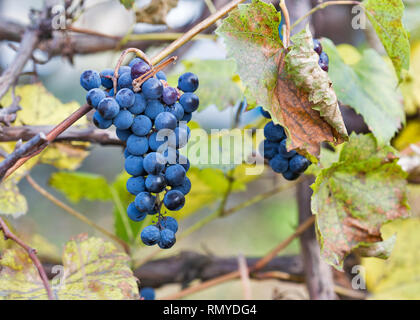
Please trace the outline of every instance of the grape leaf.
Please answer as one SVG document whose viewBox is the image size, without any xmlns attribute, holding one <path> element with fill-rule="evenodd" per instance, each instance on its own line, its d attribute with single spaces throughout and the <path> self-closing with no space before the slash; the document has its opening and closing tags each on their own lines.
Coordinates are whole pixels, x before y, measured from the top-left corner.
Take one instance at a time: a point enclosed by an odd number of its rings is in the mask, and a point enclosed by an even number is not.
<svg viewBox="0 0 420 320">
<path fill-rule="evenodd" d="M 106 300 L 139 299 L 137 281 L 129 267 L 129 257 L 112 243 L 98 238 L 89 238 L 85 235 L 80 235 L 66 243 L 62 259 L 63 267 L 61 282 L 53 287 L 53 293 L 58 300 Z M 35 267 L 25 251 L 21 248 L 5 250 L 0 261 L 1 270 L 0 275 L 0 298 L 9 300 L 48 299 L 39 275 Z"/>
<path fill-rule="evenodd" d="M 135 0 L 120 0 L 120 3 L 127 9 L 131 9 L 133 7 Z"/>
<path fill-rule="evenodd" d="M 249 92 L 252 96 L 248 100 L 263 106 L 268 110 L 272 109 L 272 105 L 277 103 L 274 94 L 274 89 L 276 85 L 277 79 L 278 60 L 280 56 L 282 45 L 278 32 L 278 28 L 281 19 L 281 15 L 272 4 L 267 4 L 261 1 L 254 0 L 251 4 L 239 5 L 237 9 L 233 10 L 217 29 L 215 33 L 224 38 L 228 56 L 234 58 L 237 64 L 237 72 L 244 84 L 249 88 Z"/>
<path fill-rule="evenodd" d="M 71 201 L 77 203 L 82 199 L 86 199 L 91 201 L 100 200 L 104 201 L 112 199 L 111 193 L 107 181 L 103 176 L 91 173 L 79 172 L 56 172 L 51 175 L 49 182 L 51 186 L 61 192 Z"/>
<path fill-rule="evenodd" d="M 362 5 L 365 9 L 365 13 L 372 24 L 388 55 L 392 61 L 399 80 L 402 80 L 402 69 L 408 70 L 410 58 L 410 47 L 408 39 L 408 32 L 404 27 L 402 21 L 404 10 L 404 5 L 402 0 L 363 0 Z"/>
<path fill-rule="evenodd" d="M 411 219 L 395 221 L 382 227 L 381 231 L 385 237 L 397 236 L 396 244 L 392 254 L 388 260 L 382 260 L 366 258 L 362 260 L 362 264 L 365 268 L 367 289 L 372 293 L 371 299 L 418 299 L 420 296 L 420 280 L 418 276 L 420 272 L 420 240 L 419 238 L 420 218 L 413 218 Z"/>
<path fill-rule="evenodd" d="M 388 144 L 392 138 L 405 122 L 405 116 L 401 96 L 397 88 L 398 84 L 393 72 L 389 68 L 385 61 L 373 50 L 370 49 L 363 52 L 360 59 L 356 64 L 350 65 L 345 64 L 339 53 L 333 44 L 329 39 L 323 39 L 322 43 L 324 50 L 330 57 L 330 69 L 329 73 L 334 85 L 338 97 L 341 102 L 352 107 L 358 113 L 362 115 L 366 123 L 374 134 L 380 144 Z"/>
<path fill-rule="evenodd" d="M 339 161 L 321 171 L 312 187 L 314 191 L 311 204 L 312 212 L 317 215 L 316 220 L 317 232 L 322 255 L 326 261 L 338 269 L 342 269 L 343 259 L 354 249 L 361 247 L 365 248 L 364 253 L 375 252 L 376 257 L 382 254 L 376 250 L 367 250 L 372 244 L 377 249 L 381 247 L 376 244 L 383 241 L 380 231 L 382 224 L 398 218 L 404 218 L 408 216 L 409 207 L 407 203 L 406 186 L 406 174 L 398 165 L 394 149 L 390 147 L 379 148 L 373 134 L 363 135 L 352 134 L 348 143 L 344 145 L 341 151 Z M 383 255 L 387 254 L 388 246 L 381 246 L 384 250 Z"/>
<path fill-rule="evenodd" d="M 199 97 L 200 101 L 199 112 L 211 105 L 216 105 L 220 110 L 235 105 L 243 96 L 241 89 L 240 89 L 238 76 L 235 74 L 236 66 L 235 61 L 228 59 L 230 60 L 184 60 L 182 70 L 177 70 L 176 74 L 172 74 L 168 79 L 169 84 L 170 84 L 176 88 L 178 79 L 181 73 L 188 72 L 192 72 L 198 76 L 200 83 L 199 87 L 196 93 Z"/>
</svg>

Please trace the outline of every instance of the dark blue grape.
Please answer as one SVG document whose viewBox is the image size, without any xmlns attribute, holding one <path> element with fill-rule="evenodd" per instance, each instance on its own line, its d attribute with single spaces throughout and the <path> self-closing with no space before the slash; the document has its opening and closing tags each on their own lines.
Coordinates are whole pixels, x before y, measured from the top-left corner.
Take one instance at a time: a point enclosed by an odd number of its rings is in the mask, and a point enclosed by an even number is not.
<svg viewBox="0 0 420 320">
<path fill-rule="evenodd" d="M 140 290 L 140 296 L 145 300 L 155 300 L 155 292 L 153 288 L 147 287 L 145 287 Z"/>
<path fill-rule="evenodd" d="M 130 175 L 137 176 L 144 175 L 145 171 L 143 167 L 143 157 L 139 156 L 129 155 L 126 159 L 124 165 L 126 172 L 130 174 Z"/>
<path fill-rule="evenodd" d="M 295 173 L 301 174 L 302 173 L 306 170 L 311 163 L 307 158 L 299 154 L 297 154 L 291 158 L 289 162 L 289 170 Z"/>
<path fill-rule="evenodd" d="M 90 89 L 86 96 L 87 103 L 96 109 L 100 101 L 106 97 L 106 95 L 104 91 L 98 88 Z"/>
<path fill-rule="evenodd" d="M 128 108 L 132 107 L 135 102 L 135 95 L 133 91 L 127 88 L 122 88 L 124 89 L 119 90 L 115 98 L 116 100 L 119 104 L 121 108 Z"/>
<path fill-rule="evenodd" d="M 283 173 L 287 171 L 289 162 L 287 158 L 282 157 L 281 155 L 277 154 L 276 156 L 272 158 L 269 162 L 270 167 L 277 173 Z"/>
<path fill-rule="evenodd" d="M 176 89 L 172 87 L 165 87 L 164 89 L 163 87 L 162 98 L 163 102 L 168 105 L 172 105 L 173 104 L 177 101 L 178 97 L 178 93 Z"/>
<path fill-rule="evenodd" d="M 138 222 L 144 220 L 147 215 L 147 213 L 138 211 L 133 202 L 129 204 L 129 205 L 127 208 L 127 214 L 130 219 L 136 222 Z"/>
<path fill-rule="evenodd" d="M 131 75 L 132 79 L 135 79 L 143 75 L 152 69 L 150 67 L 146 62 L 142 61 L 141 61 L 131 66 Z"/>
<path fill-rule="evenodd" d="M 128 66 L 121 66 L 118 72 L 119 77 L 120 76 L 125 73 L 127 73 L 131 74 L 131 68 Z"/>
<path fill-rule="evenodd" d="M 187 195 L 190 191 L 192 186 L 191 183 L 190 179 L 187 177 L 186 176 L 182 184 L 173 188 L 173 190 L 177 190 L 181 192 L 185 195 Z"/>
<path fill-rule="evenodd" d="M 160 80 L 159 80 L 155 78 L 150 78 L 144 82 L 142 86 L 142 92 L 144 95 L 146 99 L 158 99 L 162 96 L 163 86 Z"/>
<path fill-rule="evenodd" d="M 319 60 L 319 65 L 323 71 L 328 72 L 329 68 L 329 59 L 328 55 L 324 52 L 323 51 L 320 55 Z"/>
<path fill-rule="evenodd" d="M 129 129 L 131 126 L 133 122 L 133 116 L 129 111 L 125 110 L 121 110 L 113 120 L 113 123 L 117 129 L 124 130 Z"/>
<path fill-rule="evenodd" d="M 286 140 L 287 139 L 285 139 L 281 141 L 278 148 L 278 151 L 281 156 L 285 158 L 290 158 L 297 154 L 295 150 L 287 151 Z"/>
<path fill-rule="evenodd" d="M 167 217 L 163 217 L 160 223 L 162 228 L 164 229 L 168 229 L 175 233 L 178 231 L 178 224 L 175 218 L 168 216 Z"/>
<path fill-rule="evenodd" d="M 148 145 L 148 141 L 147 137 L 141 137 L 134 134 L 132 134 L 127 140 L 127 148 L 128 150 L 131 154 L 140 156 L 144 154 L 148 151 L 149 146 Z"/>
<path fill-rule="evenodd" d="M 184 168 L 179 164 L 174 164 L 166 168 L 165 175 L 166 180 L 168 184 L 169 185 L 173 187 L 177 186 L 182 185 L 186 176 L 186 172 Z"/>
<path fill-rule="evenodd" d="M 156 77 L 160 80 L 168 81 L 167 80 L 167 78 L 164 72 L 162 71 L 160 71 L 156 73 Z"/>
<path fill-rule="evenodd" d="M 95 88 L 99 88 L 101 85 L 101 78 L 98 72 L 93 70 L 86 70 L 81 74 L 80 79 L 80 83 L 83 88 L 88 91 Z"/>
<path fill-rule="evenodd" d="M 129 109 L 130 112 L 137 115 L 142 113 L 145 111 L 146 107 L 147 104 L 143 94 L 139 93 L 136 93 L 134 103 Z"/>
<path fill-rule="evenodd" d="M 165 109 L 165 111 L 172 113 L 177 119 L 179 121 L 181 121 L 183 119 L 184 115 L 184 110 L 180 103 L 177 102 L 170 106 L 166 106 Z"/>
<path fill-rule="evenodd" d="M 166 161 L 165 157 L 161 154 L 156 152 L 151 152 L 145 156 L 143 163 L 144 168 L 147 173 L 156 175 L 162 172 L 165 167 Z"/>
<path fill-rule="evenodd" d="M 137 57 L 133 59 L 132 59 L 129 64 L 130 65 L 128 65 L 131 69 L 133 65 L 140 62 L 144 62 L 144 60 L 138 57 Z"/>
<path fill-rule="evenodd" d="M 113 87 L 113 83 L 112 78 L 114 74 L 114 70 L 110 69 L 106 69 L 100 72 L 100 74 L 101 82 L 102 86 L 108 89 L 110 89 Z"/>
<path fill-rule="evenodd" d="M 182 121 L 186 121 L 188 123 L 192 118 L 192 114 L 190 113 L 185 112 L 183 117 L 182 120 Z"/>
<path fill-rule="evenodd" d="M 199 99 L 195 94 L 187 92 L 188 93 L 185 93 L 181 96 L 179 101 L 182 106 L 183 107 L 185 112 L 190 113 L 191 113 L 197 110 L 199 105 Z"/>
<path fill-rule="evenodd" d="M 155 132 L 150 135 L 148 140 L 149 144 L 149 148 L 153 151 L 158 151 L 158 149 L 161 154 L 164 150 L 159 150 L 160 145 L 161 146 L 168 140 L 167 137 L 163 137 L 165 138 L 161 141 L 158 140 L 158 134 L 159 133 Z"/>
<path fill-rule="evenodd" d="M 166 187 L 166 183 L 165 176 L 163 176 L 163 174 L 154 175 L 150 174 L 146 177 L 145 183 L 146 189 L 150 192 L 154 193 L 158 193 L 162 192 L 165 188 Z"/>
<path fill-rule="evenodd" d="M 170 190 L 165 194 L 164 199 L 163 201 L 165 206 L 168 210 L 175 211 L 181 210 L 185 203 L 185 198 L 182 192 L 181 192 L 177 190 Z"/>
<path fill-rule="evenodd" d="M 175 234 L 172 230 L 168 229 L 163 229 L 160 234 L 161 237 L 159 242 L 158 243 L 159 247 L 162 249 L 168 249 L 172 247 L 175 243 L 176 241 Z"/>
<path fill-rule="evenodd" d="M 263 117 L 268 118 L 266 119 L 271 119 L 271 116 L 269 112 L 264 110 L 260 105 L 258 108 L 258 109 Z"/>
<path fill-rule="evenodd" d="M 186 92 L 192 92 L 196 91 L 199 85 L 199 81 L 197 76 L 190 72 L 188 72 L 181 75 L 178 80 L 178 88 L 183 91 Z"/>
<path fill-rule="evenodd" d="M 147 103 L 147 105 L 144 114 L 150 118 L 150 119 L 154 120 L 160 113 L 164 112 L 164 107 L 162 103 L 158 100 L 149 100 Z"/>
<path fill-rule="evenodd" d="M 145 186 L 145 182 L 143 177 L 141 176 L 137 176 L 139 177 L 131 177 L 127 180 L 126 185 L 127 191 L 132 194 L 134 195 L 138 195 L 140 193 L 145 191 L 146 190 Z"/>
<path fill-rule="evenodd" d="M 126 130 L 116 129 L 116 134 L 117 136 L 120 140 L 125 142 L 132 133 L 131 130 Z"/>
<path fill-rule="evenodd" d="M 314 51 L 320 56 L 323 51 L 323 50 L 321 42 L 317 39 L 313 39 L 314 49 Z"/>
<path fill-rule="evenodd" d="M 149 117 L 148 117 L 144 115 L 139 115 L 134 118 L 131 128 L 132 132 L 136 135 L 141 136 L 145 136 L 149 133 L 153 126 L 152 122 Z"/>
<path fill-rule="evenodd" d="M 264 135 L 268 141 L 278 142 L 280 141 L 286 137 L 283 127 L 278 124 L 276 125 L 271 121 L 266 124 L 264 128 Z"/>
<path fill-rule="evenodd" d="M 299 173 L 295 173 L 289 170 L 283 173 L 283 177 L 287 180 L 292 181 L 298 179 L 300 175 Z"/>
<path fill-rule="evenodd" d="M 118 79 L 118 86 L 121 88 L 126 88 L 131 89 L 133 88 L 132 83 L 131 73 L 126 72 L 122 74 L 121 74 Z"/>
<path fill-rule="evenodd" d="M 155 226 L 151 225 L 144 228 L 141 233 L 141 238 L 142 242 L 146 245 L 151 246 L 159 242 L 161 236 L 160 233 L 159 229 Z"/>
<path fill-rule="evenodd" d="M 152 212 L 154 209 L 156 201 L 156 197 L 152 196 L 149 192 L 141 192 L 136 196 L 135 201 L 135 205 L 137 209 L 141 212 Z"/>
<path fill-rule="evenodd" d="M 115 99 L 110 97 L 108 97 L 101 100 L 97 108 L 97 109 L 100 114 L 104 119 L 111 120 L 116 117 L 120 110 L 120 107 Z"/>
<path fill-rule="evenodd" d="M 162 112 L 157 115 L 155 119 L 155 127 L 157 130 L 168 129 L 174 130 L 177 126 L 177 120 L 175 116 L 171 113 L 167 112 Z"/>
<path fill-rule="evenodd" d="M 278 142 L 274 142 L 266 140 L 262 141 L 260 147 L 260 152 L 264 157 L 265 158 L 270 160 L 271 159 L 278 153 Z"/>
<path fill-rule="evenodd" d="M 93 116 L 93 121 L 94 125 L 100 129 L 105 129 L 109 128 L 112 124 L 112 120 L 104 119 L 100 114 L 98 111 L 96 111 Z"/>
</svg>

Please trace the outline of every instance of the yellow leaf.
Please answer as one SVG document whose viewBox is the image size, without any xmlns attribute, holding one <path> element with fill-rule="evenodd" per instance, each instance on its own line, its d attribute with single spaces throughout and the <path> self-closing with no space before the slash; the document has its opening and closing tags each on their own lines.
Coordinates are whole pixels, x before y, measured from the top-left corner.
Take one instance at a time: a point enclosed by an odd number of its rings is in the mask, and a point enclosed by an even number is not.
<svg viewBox="0 0 420 320">
<path fill-rule="evenodd" d="M 410 68 L 404 80 L 400 86 L 404 99 L 405 110 L 409 114 L 415 114 L 420 107 L 420 41 L 414 42 L 411 47 L 411 59 Z"/>
</svg>

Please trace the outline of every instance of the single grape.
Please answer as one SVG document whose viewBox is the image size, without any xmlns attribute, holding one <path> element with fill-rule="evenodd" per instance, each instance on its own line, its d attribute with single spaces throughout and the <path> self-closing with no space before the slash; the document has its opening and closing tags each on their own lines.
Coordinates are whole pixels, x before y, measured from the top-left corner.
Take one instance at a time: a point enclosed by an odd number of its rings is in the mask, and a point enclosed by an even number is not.
<svg viewBox="0 0 420 320">
<path fill-rule="evenodd" d="M 163 217 L 160 223 L 162 228 L 164 229 L 168 229 L 175 233 L 178 231 L 178 224 L 176 219 L 172 217 L 168 216 L 167 217 Z"/>
<path fill-rule="evenodd" d="M 299 154 L 296 154 L 290 159 L 289 164 L 289 170 L 295 173 L 301 174 L 302 173 L 306 170 L 311 163 L 307 158 Z"/>
<path fill-rule="evenodd" d="M 268 141 L 278 142 L 280 141 L 286 137 L 283 127 L 278 124 L 276 125 L 271 121 L 266 124 L 264 128 L 264 135 Z"/>
<path fill-rule="evenodd" d="M 162 171 L 165 167 L 166 161 L 165 157 L 161 154 L 156 152 L 151 152 L 145 156 L 143 163 L 144 168 L 147 173 L 156 175 L 162 172 Z"/>
<path fill-rule="evenodd" d="M 166 180 L 168 184 L 169 185 L 173 187 L 177 186 L 182 185 L 186 176 L 186 172 L 184 168 L 179 164 L 174 164 L 166 168 L 165 175 Z"/>
<path fill-rule="evenodd" d="M 87 103 L 92 106 L 92 107 L 97 108 L 100 101 L 106 97 L 106 95 L 104 91 L 98 88 L 90 89 L 86 96 Z"/>
<path fill-rule="evenodd" d="M 271 119 L 271 116 L 269 112 L 264 110 L 260 105 L 258 108 L 258 109 L 263 117 L 268 118 L 266 119 Z"/>
<path fill-rule="evenodd" d="M 135 201 L 135 205 L 137 209 L 141 212 L 150 212 L 154 210 L 155 205 L 156 201 L 156 197 L 152 196 L 149 192 L 141 192 L 136 196 Z"/>
<path fill-rule="evenodd" d="M 260 152 L 264 157 L 265 158 L 269 160 L 273 158 L 278 152 L 278 144 L 277 142 L 273 142 L 268 140 L 263 140 L 265 141 L 261 142 L 260 148 Z"/>
<path fill-rule="evenodd" d="M 188 123 L 192 118 L 192 113 L 189 113 L 185 112 L 183 117 L 182 120 L 182 121 L 186 121 Z"/>
<path fill-rule="evenodd" d="M 285 139 L 281 141 L 278 148 L 278 151 L 281 156 L 285 158 L 290 158 L 297 154 L 295 150 L 287 151 L 287 144 L 286 146 L 287 139 Z"/>
<path fill-rule="evenodd" d="M 176 89 L 172 87 L 165 87 L 164 89 L 163 87 L 162 98 L 163 102 L 168 105 L 172 105 L 173 104 L 177 101 L 178 97 L 178 93 Z"/>
<path fill-rule="evenodd" d="M 186 92 L 192 92 L 196 91 L 199 85 L 199 81 L 197 76 L 190 72 L 188 72 L 181 75 L 178 80 L 178 88 L 183 91 Z"/>
<path fill-rule="evenodd" d="M 139 156 L 129 155 L 126 159 L 124 165 L 126 172 L 131 175 L 136 176 L 144 175 L 145 171 L 143 165 L 143 161 L 144 161 L 143 157 Z"/>
<path fill-rule="evenodd" d="M 149 117 L 148 117 L 144 115 L 139 115 L 134 118 L 131 128 L 131 129 L 134 134 L 138 136 L 145 136 L 149 133 L 153 126 L 152 122 Z"/>
<path fill-rule="evenodd" d="M 104 119 L 100 114 L 98 111 L 96 111 L 93 116 L 93 121 L 94 125 L 100 129 L 105 129 L 109 128 L 112 124 L 112 120 Z"/>
<path fill-rule="evenodd" d="M 88 91 L 95 88 L 99 88 L 101 85 L 101 78 L 98 72 L 93 70 L 86 70 L 81 74 L 80 79 L 80 83 L 83 88 Z"/>
<path fill-rule="evenodd" d="M 151 225 L 144 228 L 141 233 L 141 238 L 142 242 L 146 245 L 151 246 L 157 243 L 160 239 L 161 235 L 159 230 L 156 226 L 152 225 Z"/>
<path fill-rule="evenodd" d="M 118 69 L 118 74 L 120 77 L 123 73 L 127 73 L 131 74 L 131 68 L 128 66 L 121 66 L 119 70 Z"/>
<path fill-rule="evenodd" d="M 155 128 L 158 130 L 165 129 L 169 129 L 174 130 L 177 126 L 177 120 L 175 116 L 171 113 L 167 112 L 162 112 L 157 115 L 155 119 Z"/>
<path fill-rule="evenodd" d="M 127 72 L 121 74 L 118 79 L 118 85 L 120 88 L 124 88 L 133 89 L 132 82 L 131 74 Z"/>
<path fill-rule="evenodd" d="M 328 72 L 329 68 L 329 59 L 328 55 L 324 52 L 323 51 L 320 55 L 319 60 L 319 65 L 323 71 L 324 71 Z"/>
<path fill-rule="evenodd" d="M 131 68 L 132 68 L 134 64 L 141 62 L 144 62 L 144 60 L 138 57 L 137 57 L 133 59 L 132 59 L 129 64 L 128 66 Z"/>
<path fill-rule="evenodd" d="M 154 175 L 150 174 L 146 177 L 145 184 L 146 188 L 149 192 L 158 193 L 162 192 L 165 188 L 166 187 L 166 183 L 165 176 L 163 176 L 163 174 Z"/>
<path fill-rule="evenodd" d="M 113 83 L 112 78 L 114 74 L 114 70 L 110 69 L 106 69 L 100 72 L 100 74 L 101 82 L 102 86 L 108 89 L 110 89 L 113 87 Z"/>
<path fill-rule="evenodd" d="M 168 112 L 172 113 L 176 118 L 179 122 L 180 121 L 183 119 L 184 115 L 184 110 L 181 104 L 177 102 L 172 105 L 168 106 L 165 107 L 165 111 Z"/>
<path fill-rule="evenodd" d="M 130 128 L 133 122 L 133 116 L 129 111 L 125 110 L 121 110 L 113 120 L 113 123 L 117 129 L 123 130 L 128 129 Z"/>
<path fill-rule="evenodd" d="M 150 119 L 154 120 L 160 113 L 164 112 L 164 107 L 162 103 L 158 100 L 153 99 L 148 101 L 147 104 L 144 114 L 150 118 Z"/>
<path fill-rule="evenodd" d="M 104 119 L 111 120 L 116 117 L 120 110 L 120 107 L 115 99 L 110 97 L 108 97 L 101 100 L 97 108 L 97 109 L 100 114 Z"/>
<path fill-rule="evenodd" d="M 134 202 L 131 202 L 127 208 L 127 213 L 129 218 L 134 221 L 137 222 L 144 220 L 147 215 L 147 213 L 138 211 L 136 207 L 135 206 Z"/>
<path fill-rule="evenodd" d="M 155 300 L 155 292 L 153 288 L 149 287 L 145 287 L 140 290 L 140 296 L 145 300 Z"/>
<path fill-rule="evenodd" d="M 160 71 L 156 73 L 156 75 L 157 79 L 167 81 L 167 78 L 164 72 L 162 71 Z"/>
<path fill-rule="evenodd" d="M 289 170 L 287 170 L 287 171 L 283 173 L 283 177 L 287 180 L 292 181 L 298 179 L 300 175 L 299 173 L 295 173 Z"/>
<path fill-rule="evenodd" d="M 185 112 L 190 113 L 191 113 L 197 110 L 199 105 L 199 99 L 195 94 L 187 92 L 188 93 L 185 93 L 181 96 L 179 101 L 182 106 L 183 107 Z"/>
<path fill-rule="evenodd" d="M 183 194 L 183 193 L 177 190 L 170 190 L 165 194 L 163 202 L 167 209 L 172 211 L 176 211 L 181 210 L 185 203 L 185 198 Z"/>
<path fill-rule="evenodd" d="M 165 151 L 163 150 L 159 150 L 159 146 L 160 147 L 168 140 L 167 137 L 164 137 L 164 139 L 160 141 L 158 139 L 158 134 L 159 133 L 155 132 L 150 135 L 148 140 L 149 146 L 149 148 L 153 151 L 158 151 L 161 153 Z"/>
<path fill-rule="evenodd" d="M 272 158 L 269 162 L 270 167 L 277 173 L 283 173 L 287 171 L 289 163 L 288 159 L 285 158 L 278 154 L 276 156 Z"/>
<path fill-rule="evenodd" d="M 177 190 L 181 192 L 185 195 L 187 195 L 190 191 L 192 186 L 191 183 L 190 179 L 187 177 L 185 177 L 183 183 L 180 185 L 172 188 L 173 190 Z"/>
<path fill-rule="evenodd" d="M 172 247 L 175 243 L 176 241 L 175 234 L 172 230 L 168 229 L 163 229 L 160 233 L 160 240 L 158 243 L 159 247 L 162 249 L 168 249 Z"/>
<path fill-rule="evenodd" d="M 138 195 L 140 193 L 145 191 L 146 190 L 145 185 L 145 181 L 143 177 L 141 176 L 137 176 L 139 177 L 131 177 L 127 180 L 126 184 L 126 188 L 128 192 L 134 195 Z"/>
<path fill-rule="evenodd" d="M 142 91 L 146 99 L 158 99 L 162 96 L 163 86 L 160 80 L 159 80 L 155 78 L 150 78 L 144 82 L 142 86 Z"/>
<path fill-rule="evenodd" d="M 125 142 L 132 133 L 131 130 L 126 130 L 116 129 L 116 134 L 117 136 L 120 140 Z"/>
<path fill-rule="evenodd" d="M 143 94 L 139 93 L 135 93 L 135 98 L 134 103 L 128 110 L 132 113 L 136 115 L 143 113 L 145 111 L 146 107 L 147 104 Z"/>
<path fill-rule="evenodd" d="M 148 145 L 148 141 L 147 137 L 141 137 L 134 134 L 132 134 L 127 140 L 127 148 L 130 153 L 134 155 L 140 156 L 144 154 L 148 151 L 149 146 Z"/>
<path fill-rule="evenodd" d="M 145 62 L 143 61 L 141 61 L 131 66 L 131 76 L 133 80 L 145 74 L 146 73 L 151 70 L 150 66 Z"/>
<path fill-rule="evenodd" d="M 135 102 L 135 95 L 133 91 L 127 88 L 122 88 L 124 89 L 119 90 L 115 98 L 116 100 L 119 104 L 121 108 L 128 108 L 132 107 Z"/>
<path fill-rule="evenodd" d="M 323 51 L 323 50 L 321 42 L 317 39 L 313 39 L 314 49 L 314 51 L 320 56 Z"/>
</svg>

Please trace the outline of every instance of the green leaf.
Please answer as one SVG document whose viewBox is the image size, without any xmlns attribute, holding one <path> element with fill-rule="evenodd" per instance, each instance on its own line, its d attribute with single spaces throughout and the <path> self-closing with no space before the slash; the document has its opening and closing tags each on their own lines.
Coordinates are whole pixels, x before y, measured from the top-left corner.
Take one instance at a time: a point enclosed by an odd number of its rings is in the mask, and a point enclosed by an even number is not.
<svg viewBox="0 0 420 320">
<path fill-rule="evenodd" d="M 369 49 L 364 51 L 359 61 L 352 65 L 348 65 L 344 62 L 337 49 L 329 39 L 323 39 L 322 43 L 324 50 L 330 57 L 330 67 L 329 74 L 331 78 L 338 97 L 342 103 L 350 106 L 358 113 L 362 115 L 365 121 L 377 139 L 380 145 L 388 143 L 405 122 L 405 116 L 401 96 L 397 88 L 398 84 L 393 72 L 389 68 L 385 61 L 373 50 Z"/>
<path fill-rule="evenodd" d="M 139 299 L 137 281 L 129 267 L 130 258 L 116 247 L 113 243 L 105 241 L 99 238 L 89 238 L 85 235 L 81 235 L 66 243 L 62 259 L 63 269 L 59 276 L 61 276 L 59 283 L 54 283 L 53 294 L 58 300 L 106 300 Z M 8 300 L 48 299 L 37 270 L 23 248 L 5 250 L 0 261 L 1 270 L 0 275 L 0 298 Z"/>
<path fill-rule="evenodd" d="M 127 9 L 131 9 L 133 7 L 135 0 L 120 0 L 120 3 Z"/>
<path fill-rule="evenodd" d="M 52 174 L 50 178 L 49 183 L 52 187 L 63 193 L 70 201 L 77 203 L 82 199 L 86 199 L 92 201 L 100 200 L 104 201 L 112 199 L 111 193 L 107 181 L 103 176 L 95 174 L 82 172 L 58 172 Z"/>
<path fill-rule="evenodd" d="M 385 49 L 392 61 L 399 80 L 402 80 L 402 70 L 408 70 L 410 57 L 410 47 L 408 39 L 408 32 L 404 27 L 402 21 L 404 10 L 404 5 L 402 0 L 363 0 L 362 5 L 365 9 L 366 14 L 373 26 Z"/>
<path fill-rule="evenodd" d="M 390 146 L 380 150 L 373 135 L 359 135 L 351 134 L 349 143 L 344 145 L 340 155 L 340 161 L 321 171 L 312 187 L 313 193 L 311 206 L 313 213 L 317 215 L 316 220 L 318 238 L 324 259 L 338 269 L 342 268 L 343 260 L 352 250 L 361 246 L 368 247 L 382 241 L 380 229 L 382 224 L 398 218 L 404 218 L 408 216 L 409 207 L 407 203 L 406 186 L 406 174 L 398 165 L 394 150 Z M 365 250 L 365 254 L 376 250 Z"/>
<path fill-rule="evenodd" d="M 235 73 L 236 69 L 236 65 L 234 61 L 230 59 L 228 60 L 184 60 L 182 70 L 177 70 L 176 74 L 172 74 L 168 79 L 168 82 L 175 87 L 177 86 L 177 81 L 181 73 L 192 72 L 198 76 L 200 83 L 199 87 L 196 93 L 200 99 L 200 106 L 198 111 L 201 111 L 211 105 L 216 105 L 220 111 L 221 110 L 234 105 L 241 99 L 244 97 L 239 86 L 239 79 Z"/>
<path fill-rule="evenodd" d="M 318 63 L 319 57 L 317 53 L 313 50 L 313 38 L 308 25 L 305 29 L 290 38 L 293 44 L 289 49 L 286 59 L 285 69 L 289 77 L 298 88 L 303 88 L 304 91 L 308 92 L 308 96 L 309 100 L 312 104 L 312 108 L 320 112 L 321 117 L 345 139 L 347 136 L 347 132 L 339 107 L 337 97 L 327 73 L 321 69 Z"/>
<path fill-rule="evenodd" d="M 274 96 L 274 90 L 277 81 L 278 67 L 278 61 L 281 51 L 282 43 L 279 37 L 278 30 L 281 18 L 281 15 L 272 4 L 267 4 L 259 0 L 255 0 L 250 4 L 239 5 L 237 9 L 233 10 L 217 29 L 216 33 L 225 39 L 228 56 L 234 58 L 237 64 L 237 71 L 243 83 L 248 87 L 248 91 L 251 95 L 248 100 L 253 101 L 260 105 L 264 106 L 267 110 L 271 110 L 273 104 L 276 100 Z"/>
</svg>

